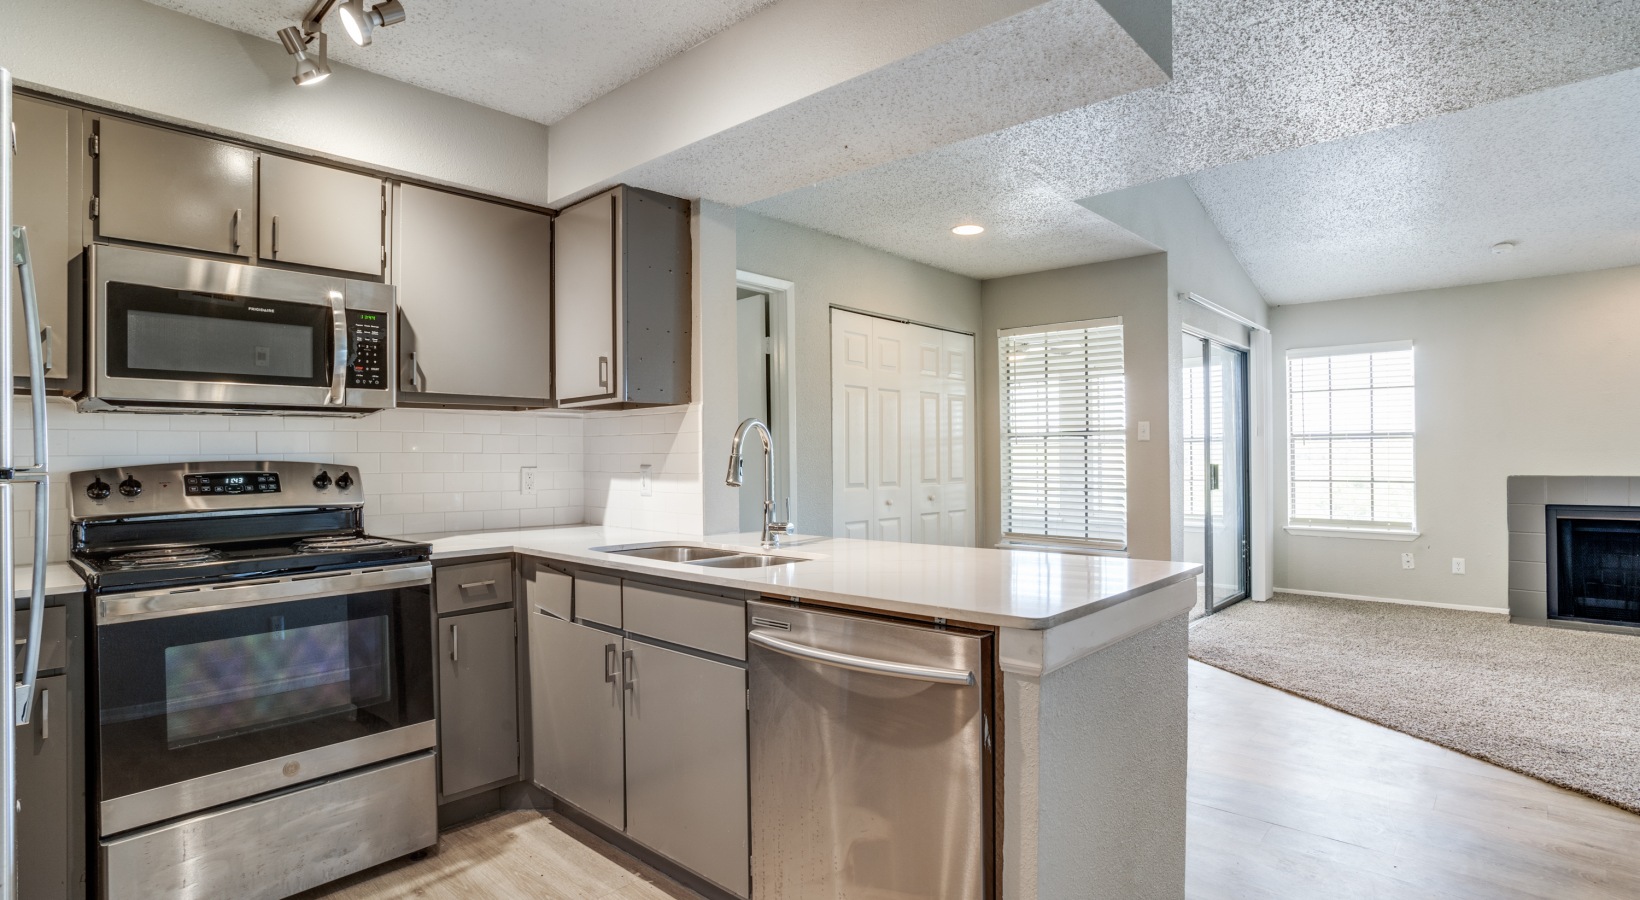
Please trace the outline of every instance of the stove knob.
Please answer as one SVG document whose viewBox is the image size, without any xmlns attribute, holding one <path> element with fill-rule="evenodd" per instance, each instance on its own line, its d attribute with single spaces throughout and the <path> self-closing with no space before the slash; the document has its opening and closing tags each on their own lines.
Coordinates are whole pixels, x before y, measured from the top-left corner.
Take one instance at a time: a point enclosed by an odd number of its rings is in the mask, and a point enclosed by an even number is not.
<svg viewBox="0 0 1640 900">
<path fill-rule="evenodd" d="M 133 477 L 129 477 L 119 484 L 119 490 L 122 495 L 128 497 L 137 497 L 142 491 L 142 483 Z"/>
<path fill-rule="evenodd" d="M 344 472 L 336 478 L 335 483 L 336 487 L 340 490 L 346 490 L 350 488 L 354 482 L 349 473 Z"/>
<path fill-rule="evenodd" d="M 314 487 L 321 490 L 328 488 L 331 484 L 332 480 L 327 471 L 321 471 L 313 480 Z"/>
<path fill-rule="evenodd" d="M 89 498 L 96 500 L 103 500 L 108 498 L 111 494 L 112 490 L 109 484 L 96 477 L 92 483 L 86 487 L 86 493 Z"/>
</svg>

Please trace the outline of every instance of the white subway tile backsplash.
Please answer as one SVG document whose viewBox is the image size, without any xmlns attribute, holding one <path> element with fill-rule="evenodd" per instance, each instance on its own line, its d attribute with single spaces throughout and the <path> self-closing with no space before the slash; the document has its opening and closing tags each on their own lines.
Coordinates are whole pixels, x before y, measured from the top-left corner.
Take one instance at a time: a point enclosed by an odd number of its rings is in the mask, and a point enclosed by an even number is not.
<svg viewBox="0 0 1640 900">
<path fill-rule="evenodd" d="M 104 414 L 78 413 L 69 401 L 53 399 L 47 409 L 52 435 L 52 469 L 60 477 L 72 471 L 110 466 L 209 459 L 294 459 L 358 466 L 366 500 L 366 528 L 379 533 L 412 533 L 575 524 L 587 521 L 583 442 L 588 420 L 584 414 L 391 410 L 360 418 Z M 60 480 L 52 485 L 53 531 L 49 544 L 53 560 L 67 556 L 66 485 Z M 31 534 L 33 497 L 20 490 L 14 498 L 20 533 Z M 523 466 L 540 466 L 538 494 L 519 494 L 519 470 Z M 22 423 L 27 421 L 26 403 L 17 404 Z M 19 451 L 27 447 L 18 433 Z"/>
</svg>

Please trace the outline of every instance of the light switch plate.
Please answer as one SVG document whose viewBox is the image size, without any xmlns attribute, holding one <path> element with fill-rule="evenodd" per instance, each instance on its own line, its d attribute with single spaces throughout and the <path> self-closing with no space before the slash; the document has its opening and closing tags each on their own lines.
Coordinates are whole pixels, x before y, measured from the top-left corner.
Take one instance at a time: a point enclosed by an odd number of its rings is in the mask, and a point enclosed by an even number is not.
<svg viewBox="0 0 1640 900">
<path fill-rule="evenodd" d="M 1137 441 L 1147 442 L 1151 440 L 1151 430 L 1149 421 L 1139 421 L 1137 425 Z"/>
<path fill-rule="evenodd" d="M 641 496 L 652 496 L 653 492 L 652 479 L 652 466 L 649 464 L 644 464 L 640 466 L 640 478 Z"/>
</svg>

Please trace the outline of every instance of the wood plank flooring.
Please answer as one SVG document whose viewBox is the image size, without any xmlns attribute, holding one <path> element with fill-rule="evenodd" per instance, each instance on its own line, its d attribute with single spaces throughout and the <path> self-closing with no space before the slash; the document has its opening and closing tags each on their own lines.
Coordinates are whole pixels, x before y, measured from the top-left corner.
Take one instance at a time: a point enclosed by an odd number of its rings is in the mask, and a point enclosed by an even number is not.
<svg viewBox="0 0 1640 900">
<path fill-rule="evenodd" d="M 1640 817 L 1192 661 L 1187 896 L 1192 900 L 1301 900 L 1364 898 L 1419 900 L 1596 900 L 1640 897 Z M 444 833 L 438 853 L 421 862 L 397 861 L 302 896 L 306 899 L 373 900 L 377 898 L 562 898 L 572 900 L 697 900 L 696 896 L 558 816 L 523 810 L 494 816 Z"/>
</svg>

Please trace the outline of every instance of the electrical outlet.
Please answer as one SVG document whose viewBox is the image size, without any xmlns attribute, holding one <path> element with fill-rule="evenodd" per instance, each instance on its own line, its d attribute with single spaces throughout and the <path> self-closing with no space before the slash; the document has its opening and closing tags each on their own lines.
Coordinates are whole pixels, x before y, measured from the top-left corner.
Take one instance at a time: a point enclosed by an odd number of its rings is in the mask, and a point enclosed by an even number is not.
<svg viewBox="0 0 1640 900">
<path fill-rule="evenodd" d="M 1415 561 L 1414 554 L 1410 552 L 1406 552 L 1401 555 L 1402 568 L 1410 570 L 1415 568 Z"/>
<path fill-rule="evenodd" d="M 1452 573 L 1458 575 L 1466 574 L 1465 569 L 1465 562 L 1464 558 L 1455 558 L 1452 558 Z"/>
<path fill-rule="evenodd" d="M 1151 441 L 1151 429 L 1149 421 L 1139 421 L 1137 425 L 1137 440 L 1142 442 Z"/>
<path fill-rule="evenodd" d="M 653 492 L 652 477 L 652 466 L 649 464 L 644 464 L 640 466 L 640 478 L 641 496 L 652 496 Z"/>
<path fill-rule="evenodd" d="M 521 467 L 520 472 L 520 493 L 524 495 L 533 495 L 538 494 L 537 467 Z"/>
</svg>

